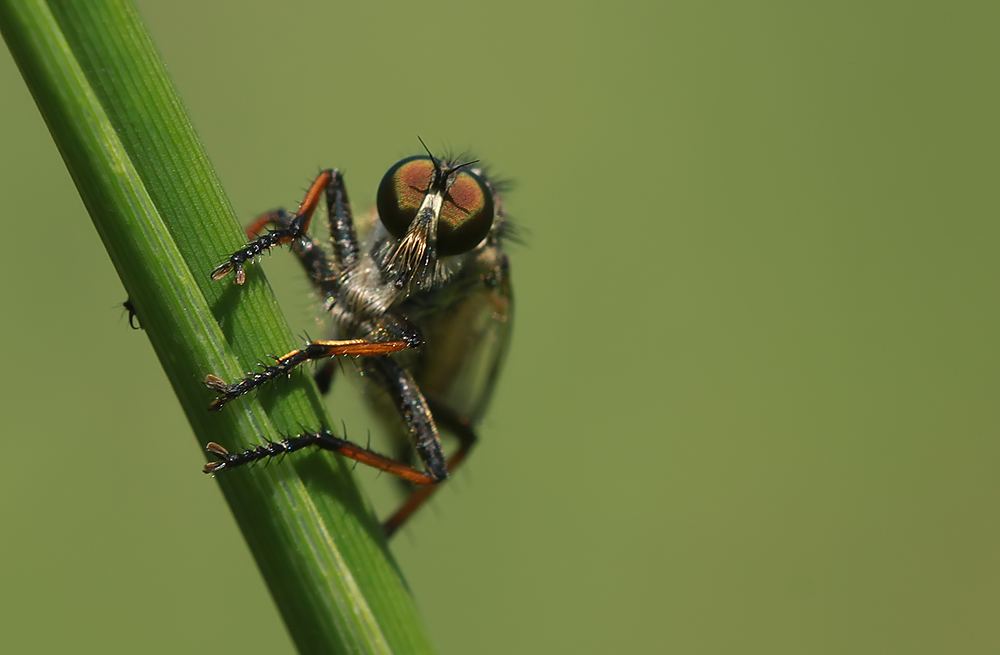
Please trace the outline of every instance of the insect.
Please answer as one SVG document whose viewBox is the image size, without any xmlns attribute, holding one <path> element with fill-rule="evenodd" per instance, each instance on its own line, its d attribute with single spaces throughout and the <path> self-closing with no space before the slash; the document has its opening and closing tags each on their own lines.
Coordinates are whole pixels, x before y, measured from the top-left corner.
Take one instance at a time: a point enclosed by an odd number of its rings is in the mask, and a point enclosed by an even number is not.
<svg viewBox="0 0 1000 655">
<path fill-rule="evenodd" d="M 321 388 L 329 389 L 336 358 L 356 357 L 363 376 L 372 383 L 390 412 L 402 419 L 396 423 L 409 445 L 392 459 L 321 429 L 233 453 L 213 442 L 206 449 L 218 459 L 205 465 L 208 474 L 315 446 L 394 474 L 416 485 L 398 510 L 382 523 L 390 537 L 433 493 L 466 458 L 477 440 L 475 425 L 482 418 L 496 382 L 510 336 L 512 320 L 512 294 L 504 242 L 512 237 L 498 187 L 475 162 L 436 159 L 427 149 L 427 154 L 405 158 L 388 169 L 377 190 L 377 214 L 356 226 L 341 173 L 332 168 L 317 175 L 294 215 L 280 209 L 264 214 L 248 227 L 248 236 L 262 232 L 211 272 L 212 279 L 220 280 L 233 272 L 237 285 L 246 282 L 245 265 L 273 247 L 287 244 L 298 258 L 333 321 L 334 333 L 330 340 L 311 341 L 232 384 L 209 374 L 204 383 L 218 394 L 209 409 L 216 410 L 309 361 L 329 359 L 316 376 Z M 329 227 L 329 250 L 308 234 L 309 222 L 322 197 L 326 199 Z M 460 445 L 450 458 L 445 458 L 439 429 L 454 433 Z"/>
<path fill-rule="evenodd" d="M 142 329 L 141 321 L 139 321 L 137 312 L 131 298 L 127 298 L 121 305 L 125 312 L 127 312 L 129 325 L 133 330 Z"/>
</svg>

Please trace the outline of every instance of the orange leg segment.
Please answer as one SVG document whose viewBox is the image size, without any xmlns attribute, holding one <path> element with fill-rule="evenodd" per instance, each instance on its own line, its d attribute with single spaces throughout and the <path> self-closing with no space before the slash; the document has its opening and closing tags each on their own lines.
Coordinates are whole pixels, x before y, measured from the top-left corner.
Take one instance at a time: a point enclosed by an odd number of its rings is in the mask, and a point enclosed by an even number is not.
<svg viewBox="0 0 1000 655">
<path fill-rule="evenodd" d="M 413 347 L 418 344 L 403 340 L 380 342 L 373 342 L 360 339 L 310 342 L 302 349 L 294 350 L 277 359 L 277 364 L 264 367 L 261 371 L 250 373 L 245 377 L 231 384 L 226 383 L 215 375 L 209 374 L 204 381 L 205 385 L 220 394 L 209 406 L 209 411 L 217 411 L 233 400 L 261 386 L 272 379 L 288 374 L 298 366 L 308 361 L 341 356 L 363 356 L 386 355 Z"/>
</svg>

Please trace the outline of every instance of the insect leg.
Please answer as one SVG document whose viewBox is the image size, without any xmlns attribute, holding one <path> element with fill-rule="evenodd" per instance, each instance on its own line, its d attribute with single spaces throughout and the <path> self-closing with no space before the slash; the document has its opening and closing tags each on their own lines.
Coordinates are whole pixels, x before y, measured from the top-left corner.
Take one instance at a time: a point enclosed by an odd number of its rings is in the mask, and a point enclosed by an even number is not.
<svg viewBox="0 0 1000 655">
<path fill-rule="evenodd" d="M 428 398 L 427 402 L 435 419 L 442 427 L 455 435 L 460 443 L 459 449 L 447 460 L 447 467 L 450 476 L 464 462 L 478 439 L 470 421 L 460 416 L 452 409 Z M 387 537 L 391 537 L 436 491 L 440 485 L 425 485 L 412 489 L 409 495 L 395 512 L 383 522 L 383 529 Z"/>
<path fill-rule="evenodd" d="M 326 187 L 326 200 L 328 211 L 328 222 L 330 242 L 335 259 L 336 271 L 340 273 L 354 266 L 358 259 L 360 247 L 354 226 L 352 212 L 343 178 L 338 170 L 334 170 L 330 181 Z"/>
<path fill-rule="evenodd" d="M 234 468 L 262 460 L 287 454 L 311 446 L 334 452 L 359 462 L 393 474 L 416 484 L 426 485 L 436 482 L 430 475 L 336 436 L 328 430 L 306 433 L 261 445 L 236 453 L 231 453 L 219 444 L 211 442 L 205 448 L 219 460 L 207 463 L 203 469 L 205 473 L 214 473 L 225 469 Z"/>
<path fill-rule="evenodd" d="M 311 446 L 331 451 L 397 476 L 418 485 L 432 486 L 448 477 L 448 471 L 431 410 L 410 374 L 393 359 L 386 356 L 374 356 L 364 360 L 363 369 L 392 396 L 415 441 L 415 447 L 427 471 L 419 471 L 409 464 L 382 455 L 336 436 L 327 430 L 307 433 L 265 444 L 233 454 L 218 444 L 209 443 L 207 448 L 219 461 L 207 463 L 204 469 L 205 473 L 212 473 L 293 452 Z M 361 355 L 375 355 L 375 347 L 387 346 L 356 340 L 339 342 L 315 342 L 280 359 L 278 365 L 266 368 L 265 373 L 272 369 L 278 370 L 277 375 L 286 372 L 280 369 L 286 362 L 291 367 L 320 356 L 321 345 L 327 357 L 346 354 Z M 232 398 L 260 385 L 252 376 L 229 386 L 212 375 L 205 382 L 221 394 L 210 409 L 218 409 Z M 421 504 L 422 500 L 415 503 L 404 513 L 397 512 L 392 525 L 385 528 L 389 535 Z M 461 455 L 453 459 L 457 464 L 465 455 Z"/>
<path fill-rule="evenodd" d="M 236 283 L 242 285 L 245 281 L 244 263 L 260 255 L 273 247 L 300 240 L 306 233 L 313 213 L 324 190 L 329 184 L 335 172 L 329 169 L 323 171 L 315 178 L 295 215 L 288 221 L 286 227 L 279 227 L 255 238 L 242 248 L 231 255 L 228 260 L 213 270 L 211 274 L 211 279 L 218 280 L 226 276 L 230 271 L 234 271 Z"/>
<path fill-rule="evenodd" d="M 290 242 L 290 248 L 299 260 L 311 282 L 324 294 L 328 294 L 337 281 L 337 273 L 320 243 L 306 233 L 302 233 L 299 237 Z M 292 222 L 295 216 L 282 209 L 277 209 L 260 216 L 247 226 L 246 231 L 248 238 L 255 239 L 270 226 L 274 226 L 278 231 L 292 229 Z M 264 232 L 265 236 L 274 231 Z"/>
<path fill-rule="evenodd" d="M 230 385 L 211 373 L 206 377 L 205 384 L 220 395 L 209 405 L 209 411 L 218 411 L 231 401 L 261 386 L 272 379 L 286 375 L 303 363 L 314 360 L 343 356 L 370 356 L 390 354 L 408 348 L 415 347 L 419 342 L 400 340 L 377 342 L 358 339 L 322 341 L 309 342 L 303 348 L 292 351 L 277 359 L 277 364 L 264 367 L 256 373 L 248 373 L 247 377 L 238 380 Z"/>
<path fill-rule="evenodd" d="M 362 366 L 364 372 L 386 391 L 399 411 L 412 439 L 417 454 L 432 477 L 438 480 L 442 480 L 448 477 L 448 468 L 433 415 L 427 402 L 410 373 L 391 357 L 375 357 L 363 361 Z"/>
</svg>

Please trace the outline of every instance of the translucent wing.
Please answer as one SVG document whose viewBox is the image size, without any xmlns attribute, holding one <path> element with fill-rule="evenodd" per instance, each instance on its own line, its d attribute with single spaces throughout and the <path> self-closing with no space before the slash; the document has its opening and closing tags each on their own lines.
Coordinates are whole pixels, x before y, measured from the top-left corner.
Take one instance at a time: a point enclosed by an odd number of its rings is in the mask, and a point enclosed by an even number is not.
<svg viewBox="0 0 1000 655">
<path fill-rule="evenodd" d="M 511 333 L 513 316 L 512 297 L 506 258 L 497 246 L 482 274 L 468 286 L 447 297 L 435 298 L 436 307 L 419 321 L 426 341 L 422 355 L 413 372 L 422 392 L 431 400 L 446 407 L 466 423 L 474 426 L 484 414 L 500 371 Z"/>
</svg>

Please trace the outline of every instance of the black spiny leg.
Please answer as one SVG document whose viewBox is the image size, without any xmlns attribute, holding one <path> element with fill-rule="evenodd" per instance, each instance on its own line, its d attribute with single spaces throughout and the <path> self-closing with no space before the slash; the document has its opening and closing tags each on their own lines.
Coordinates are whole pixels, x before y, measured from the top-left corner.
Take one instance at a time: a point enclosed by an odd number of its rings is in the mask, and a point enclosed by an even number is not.
<svg viewBox="0 0 1000 655">
<path fill-rule="evenodd" d="M 329 237 L 334 256 L 337 272 L 341 273 L 354 266 L 358 259 L 360 248 L 354 227 L 352 211 L 343 178 L 338 170 L 333 170 L 331 179 L 326 188 L 326 199 L 328 210 L 328 217 Z"/>
<path fill-rule="evenodd" d="M 245 271 L 243 265 L 248 261 L 256 258 L 273 247 L 301 240 L 306 234 L 310 220 L 322 193 L 329 184 L 334 175 L 333 170 L 324 170 L 315 178 L 297 212 L 288 222 L 286 227 L 279 227 L 254 239 L 245 246 L 231 255 L 228 260 L 212 271 L 211 276 L 214 280 L 222 279 L 231 271 L 235 272 L 235 283 L 242 285 L 245 281 Z"/>
<path fill-rule="evenodd" d="M 209 405 L 209 411 L 218 411 L 233 400 L 260 387 L 271 380 L 290 374 L 295 368 L 308 361 L 344 356 L 359 357 L 367 357 L 390 354 L 419 345 L 419 341 L 397 340 L 381 342 L 374 342 L 361 339 L 309 342 L 303 348 L 292 351 L 277 359 L 277 364 L 264 367 L 256 373 L 248 373 L 246 377 L 229 384 L 212 374 L 207 375 L 204 384 L 220 395 Z"/>
<path fill-rule="evenodd" d="M 325 183 L 324 190 L 328 216 L 328 225 L 333 257 L 331 258 L 323 247 L 303 229 L 301 234 L 291 242 L 291 250 L 299 260 L 313 285 L 328 299 L 335 294 L 340 284 L 339 276 L 357 262 L 359 247 L 353 223 L 353 217 L 342 175 L 334 168 Z M 282 209 L 278 209 L 262 215 L 246 228 L 248 237 L 255 238 L 270 225 L 277 229 L 271 232 L 295 231 L 294 221 L 297 217 Z M 310 197 L 307 193 L 307 199 L 303 201 L 303 208 Z"/>
<path fill-rule="evenodd" d="M 362 366 L 365 373 L 369 376 L 390 395 L 410 433 L 417 454 L 430 475 L 439 481 L 448 477 L 448 468 L 433 415 L 427 402 L 412 376 L 395 359 L 388 357 L 374 357 L 363 361 Z"/>
<path fill-rule="evenodd" d="M 437 423 L 443 428 L 454 434 L 460 442 L 459 449 L 446 461 L 449 475 L 453 474 L 468 456 L 478 439 L 470 421 L 459 415 L 449 407 L 428 398 L 427 402 Z M 411 489 L 409 495 L 395 512 L 383 522 L 383 529 L 387 537 L 391 537 L 437 490 L 440 485 L 424 485 Z"/>
<path fill-rule="evenodd" d="M 387 472 L 420 486 L 382 526 L 387 536 L 391 536 L 433 493 L 438 484 L 449 477 L 449 471 L 462 463 L 476 441 L 476 436 L 469 423 L 442 406 L 433 410 L 409 373 L 389 356 L 376 356 L 364 359 L 363 368 L 372 379 L 391 395 L 413 439 L 414 447 L 426 470 L 421 472 L 408 463 L 384 456 L 335 436 L 329 431 L 305 433 L 275 442 L 271 442 L 233 454 L 218 444 L 210 443 L 206 449 L 220 460 L 205 465 L 205 473 L 212 473 L 279 456 L 312 446 L 331 451 Z M 316 342 L 299 351 L 294 351 L 279 360 L 279 364 L 259 374 L 267 379 L 259 381 L 253 376 L 229 385 L 210 375 L 206 383 L 221 394 L 210 409 L 219 409 L 230 400 L 258 386 L 268 379 L 288 372 L 282 367 L 285 362 L 296 361 L 288 369 L 306 361 L 318 352 L 308 353 L 309 348 L 322 345 L 328 347 L 335 342 Z M 435 415 L 440 416 L 443 424 L 455 433 L 461 443 L 459 450 L 446 462 L 435 421 Z"/>
<path fill-rule="evenodd" d="M 230 468 L 234 468 L 266 459 L 279 456 L 312 446 L 331 451 L 354 460 L 398 476 L 416 484 L 427 485 L 436 481 L 427 474 L 346 440 L 337 437 L 330 431 L 324 430 L 319 432 L 307 433 L 273 442 L 269 442 L 237 453 L 231 453 L 219 444 L 211 442 L 205 448 L 216 457 L 218 461 L 207 463 L 203 469 L 205 473 L 213 473 Z"/>
<path fill-rule="evenodd" d="M 312 237 L 307 233 L 303 232 L 300 236 L 290 242 L 290 248 L 297 257 L 310 280 L 321 292 L 328 293 L 327 287 L 334 288 L 338 276 L 323 247 Z M 260 216 L 247 226 L 246 231 L 248 238 L 255 239 L 270 234 L 284 230 L 294 230 L 293 223 L 295 216 L 290 214 L 285 209 L 277 209 Z M 275 229 L 269 229 L 272 225 Z"/>
</svg>

